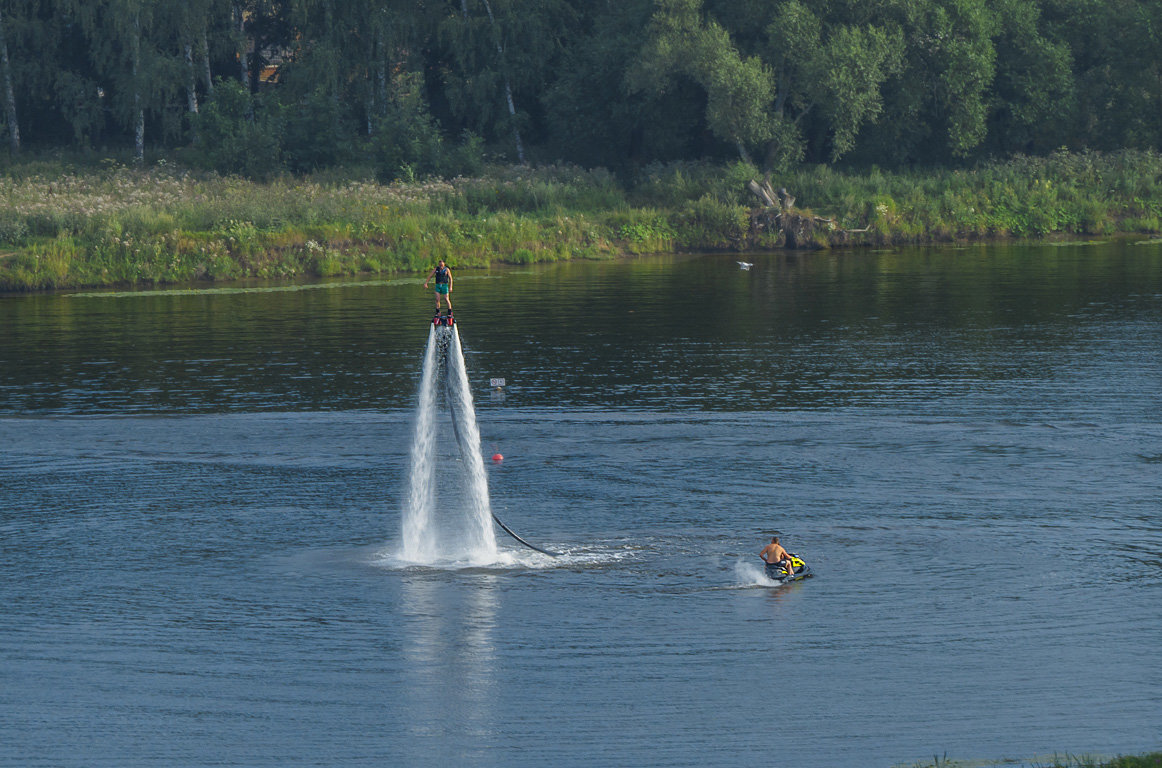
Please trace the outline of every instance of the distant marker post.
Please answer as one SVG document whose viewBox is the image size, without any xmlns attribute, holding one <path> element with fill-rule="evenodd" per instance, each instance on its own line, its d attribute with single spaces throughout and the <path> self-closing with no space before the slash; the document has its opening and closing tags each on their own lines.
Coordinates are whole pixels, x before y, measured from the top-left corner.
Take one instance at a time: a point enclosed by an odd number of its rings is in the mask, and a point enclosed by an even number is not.
<svg viewBox="0 0 1162 768">
<path fill-rule="evenodd" d="M 490 378 L 490 386 L 498 392 L 502 392 L 506 384 L 506 379 L 502 377 L 503 378 Z M 502 462 L 504 458 L 502 454 L 497 452 L 492 455 L 491 459 L 493 463 L 498 463 Z"/>
</svg>

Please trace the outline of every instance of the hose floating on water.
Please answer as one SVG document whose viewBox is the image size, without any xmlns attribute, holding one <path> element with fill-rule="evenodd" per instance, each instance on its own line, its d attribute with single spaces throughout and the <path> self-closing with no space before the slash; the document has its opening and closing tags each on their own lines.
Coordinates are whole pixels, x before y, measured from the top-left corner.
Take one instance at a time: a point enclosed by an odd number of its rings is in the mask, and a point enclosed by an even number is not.
<svg viewBox="0 0 1162 768">
<path fill-rule="evenodd" d="M 513 531 L 498 518 L 495 513 L 490 513 L 494 521 L 507 533 L 518 542 L 533 550 L 551 557 L 556 557 L 560 556 L 559 554 L 539 547 L 532 544 L 525 540 Z"/>
</svg>

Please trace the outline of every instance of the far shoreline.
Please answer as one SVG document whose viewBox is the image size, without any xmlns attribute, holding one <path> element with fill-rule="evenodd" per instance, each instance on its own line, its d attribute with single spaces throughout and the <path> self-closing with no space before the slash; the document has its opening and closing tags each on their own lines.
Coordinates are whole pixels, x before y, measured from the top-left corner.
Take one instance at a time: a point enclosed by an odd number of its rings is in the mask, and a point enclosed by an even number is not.
<svg viewBox="0 0 1162 768">
<path fill-rule="evenodd" d="M 736 254 L 952 244 L 1031 243 L 1131 237 L 1162 241 L 1162 154 L 1124 150 L 1117 153 L 1058 153 L 1046 158 L 1021 157 L 972 169 L 842 173 L 821 165 L 765 177 L 750 165 L 677 164 L 649 169 L 627 184 L 603 169 L 494 167 L 485 176 L 384 185 L 365 179 L 315 181 L 291 177 L 254 181 L 162 165 L 146 169 L 110 165 L 80 168 L 58 162 L 29 162 L 0 170 L 0 294 L 79 289 L 187 286 L 196 291 L 252 279 L 285 282 L 336 277 L 405 278 L 423 273 L 440 258 L 459 270 L 574 260 L 606 260 L 651 253 L 727 252 Z"/>
</svg>

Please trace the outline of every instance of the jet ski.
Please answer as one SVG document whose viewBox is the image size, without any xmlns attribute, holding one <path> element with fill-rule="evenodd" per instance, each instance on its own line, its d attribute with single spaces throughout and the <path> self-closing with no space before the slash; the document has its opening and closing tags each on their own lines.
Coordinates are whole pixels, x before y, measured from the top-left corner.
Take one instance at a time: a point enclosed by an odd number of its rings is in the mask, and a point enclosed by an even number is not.
<svg viewBox="0 0 1162 768">
<path fill-rule="evenodd" d="M 766 575 L 769 579 L 783 583 L 787 583 L 813 576 L 810 567 L 800 558 L 796 554 L 788 552 L 792 571 L 789 575 L 785 568 L 777 564 L 764 562 Z"/>
<path fill-rule="evenodd" d="M 437 310 L 435 316 L 433 317 L 432 324 L 437 327 L 443 326 L 450 327 L 454 325 L 454 318 L 451 311 L 447 310 L 445 314 L 441 314 L 441 310 Z"/>
</svg>

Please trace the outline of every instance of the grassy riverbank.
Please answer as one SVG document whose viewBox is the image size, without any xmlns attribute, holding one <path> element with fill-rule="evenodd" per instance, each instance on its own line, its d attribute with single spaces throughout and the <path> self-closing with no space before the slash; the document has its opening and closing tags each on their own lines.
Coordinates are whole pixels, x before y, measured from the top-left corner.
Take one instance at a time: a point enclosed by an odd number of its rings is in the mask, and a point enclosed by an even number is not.
<svg viewBox="0 0 1162 768">
<path fill-rule="evenodd" d="M 1162 751 L 1138 756 L 1119 756 L 1112 759 L 1102 759 L 1080 756 L 1053 757 L 1049 762 L 1039 761 L 1021 761 L 1022 765 L 1032 764 L 1042 768 L 1162 768 Z M 941 757 L 936 757 L 930 762 L 915 763 L 911 768 L 960 768 L 967 765 L 980 765 L 980 763 L 967 764 Z"/>
<path fill-rule="evenodd" d="M 692 249 L 767 249 L 787 244 L 778 230 L 756 226 L 755 201 L 745 184 L 759 174 L 748 166 L 675 165 L 651 168 L 628 184 L 601 170 L 587 171 L 571 167 L 494 168 L 485 177 L 382 185 L 366 180 L 284 178 L 264 183 L 172 168 L 161 163 L 141 171 L 109 162 L 99 167 L 73 167 L 59 161 L 25 161 L 0 172 L 0 291 L 55 288 L 419 271 L 441 258 L 459 268 L 568 259 L 609 259 L 621 254 Z M 1162 155 L 1148 151 L 1110 154 L 1058 154 L 1048 158 L 1022 158 L 969 170 L 845 173 L 819 165 L 773 178 L 772 183 L 796 196 L 797 243 L 811 247 L 933 242 L 967 239 L 1162 232 Z"/>
</svg>

